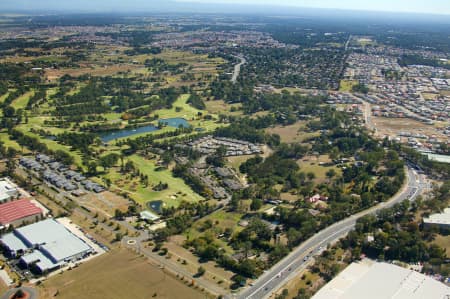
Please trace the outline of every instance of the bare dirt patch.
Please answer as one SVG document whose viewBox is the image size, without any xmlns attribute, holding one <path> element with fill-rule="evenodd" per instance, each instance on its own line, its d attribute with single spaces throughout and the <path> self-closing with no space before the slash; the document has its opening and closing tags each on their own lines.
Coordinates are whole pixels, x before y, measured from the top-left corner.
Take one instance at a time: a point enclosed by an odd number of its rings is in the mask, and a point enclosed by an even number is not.
<svg viewBox="0 0 450 299">
<path fill-rule="evenodd" d="M 126 211 L 128 207 L 128 201 L 124 198 L 109 191 L 107 191 L 97 194 L 93 193 L 89 193 L 79 198 L 79 200 L 83 205 L 92 210 L 100 212 L 110 217 L 114 216 L 115 210 L 118 209 L 122 211 Z"/>
<path fill-rule="evenodd" d="M 446 137 L 441 132 L 437 130 L 436 126 L 432 125 L 428 125 L 411 119 L 403 118 L 393 118 L 373 117 L 372 120 L 374 124 L 377 129 L 377 133 L 380 137 L 385 136 L 397 136 L 401 132 L 407 132 L 423 134 L 428 136 L 435 135 L 440 139 L 446 140 Z"/>
</svg>

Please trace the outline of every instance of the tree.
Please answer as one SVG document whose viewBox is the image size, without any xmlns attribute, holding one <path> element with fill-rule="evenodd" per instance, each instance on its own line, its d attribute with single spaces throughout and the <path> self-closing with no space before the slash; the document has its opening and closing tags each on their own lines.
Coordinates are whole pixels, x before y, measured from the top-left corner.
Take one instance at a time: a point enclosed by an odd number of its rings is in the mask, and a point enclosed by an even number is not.
<svg viewBox="0 0 450 299">
<path fill-rule="evenodd" d="M 100 166 L 101 166 L 105 169 L 112 167 L 118 162 L 120 156 L 119 155 L 115 153 L 111 153 L 100 158 L 99 161 Z"/>
<path fill-rule="evenodd" d="M 256 211 L 260 209 L 262 207 L 263 203 L 261 199 L 255 198 L 253 198 L 251 203 L 250 208 L 252 211 Z"/>
<path fill-rule="evenodd" d="M 332 168 L 333 169 L 328 170 L 326 173 L 327 178 L 330 179 L 334 177 L 336 175 L 336 171 Z"/>
<path fill-rule="evenodd" d="M 204 275 L 206 271 L 204 267 L 200 266 L 197 271 L 197 272 L 196 276 L 199 277 Z"/>
<path fill-rule="evenodd" d="M 115 241 L 119 242 L 119 240 L 120 242 L 123 236 L 122 233 L 118 232 L 115 234 Z"/>
</svg>

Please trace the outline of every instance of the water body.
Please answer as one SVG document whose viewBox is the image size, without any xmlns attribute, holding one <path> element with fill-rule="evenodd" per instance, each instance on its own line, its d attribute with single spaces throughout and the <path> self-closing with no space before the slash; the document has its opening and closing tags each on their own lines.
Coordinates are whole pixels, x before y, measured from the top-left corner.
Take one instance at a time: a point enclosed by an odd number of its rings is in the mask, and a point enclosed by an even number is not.
<svg viewBox="0 0 450 299">
<path fill-rule="evenodd" d="M 125 138 L 137 134 L 148 133 L 159 130 L 159 128 L 153 125 L 148 125 L 140 127 L 124 129 L 111 131 L 106 133 L 100 134 L 100 137 L 103 142 L 109 142 L 116 139 L 121 138 Z M 159 120 L 159 122 L 171 127 L 179 128 L 181 126 L 186 128 L 190 126 L 188 122 L 183 118 L 170 118 L 168 119 L 163 119 Z"/>
<path fill-rule="evenodd" d="M 151 209 L 159 214 L 163 213 L 162 212 L 162 209 L 164 205 L 164 202 L 160 200 L 156 200 L 156 201 L 147 202 L 147 207 Z"/>
</svg>

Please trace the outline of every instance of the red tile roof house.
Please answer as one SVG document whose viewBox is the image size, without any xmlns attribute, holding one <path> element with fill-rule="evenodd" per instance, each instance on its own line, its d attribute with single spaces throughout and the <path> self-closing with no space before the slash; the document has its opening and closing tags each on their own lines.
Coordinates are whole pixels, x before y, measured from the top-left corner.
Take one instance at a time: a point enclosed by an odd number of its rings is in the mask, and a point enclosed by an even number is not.
<svg viewBox="0 0 450 299">
<path fill-rule="evenodd" d="M 8 202 L 0 205 L 0 225 L 4 227 L 12 226 L 15 227 L 21 226 L 22 224 L 35 222 L 40 219 L 43 212 L 40 208 L 33 204 L 30 200 L 26 199 L 19 199 L 19 200 Z"/>
</svg>

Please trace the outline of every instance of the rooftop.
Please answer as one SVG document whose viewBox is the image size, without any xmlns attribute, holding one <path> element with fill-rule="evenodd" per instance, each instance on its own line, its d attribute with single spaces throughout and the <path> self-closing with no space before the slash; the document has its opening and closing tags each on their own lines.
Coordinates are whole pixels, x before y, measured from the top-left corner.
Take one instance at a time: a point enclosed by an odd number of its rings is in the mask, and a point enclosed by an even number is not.
<svg viewBox="0 0 450 299">
<path fill-rule="evenodd" d="M 30 200 L 26 199 L 22 199 L 13 201 L 2 204 L 0 204 L 0 225 L 6 225 L 17 220 L 27 217 L 35 215 L 40 215 L 42 212 L 40 208 L 33 204 Z"/>
<path fill-rule="evenodd" d="M 354 263 L 349 266 L 320 290 L 312 299 L 358 299 L 362 298 L 367 299 L 421 299 L 425 298 L 430 299 L 443 299 L 450 295 L 450 288 L 444 284 L 417 272 L 394 265 L 385 263 L 379 263 L 367 260 L 358 263 Z"/>
<path fill-rule="evenodd" d="M 4 235 L 1 239 L 2 243 L 6 245 L 11 251 L 17 251 L 38 246 L 43 254 L 44 254 L 55 263 L 57 263 L 76 255 L 89 251 L 92 248 L 72 233 L 63 225 L 53 219 L 46 219 L 46 220 L 17 229 L 12 233 Z"/>
<path fill-rule="evenodd" d="M 143 219 L 152 221 L 156 221 L 160 219 L 161 218 L 157 215 L 151 212 L 152 211 L 145 210 L 140 213 L 140 218 Z"/>
<path fill-rule="evenodd" d="M 9 180 L 5 178 L 1 178 L 3 179 L 0 179 L 0 201 L 4 201 L 16 196 L 17 196 L 18 192 L 17 187 Z"/>
<path fill-rule="evenodd" d="M 450 225 L 450 208 L 445 208 L 447 209 L 444 209 L 443 213 L 437 214 L 433 214 L 428 217 L 423 219 L 423 222 L 429 224 L 445 224 Z"/>
</svg>

